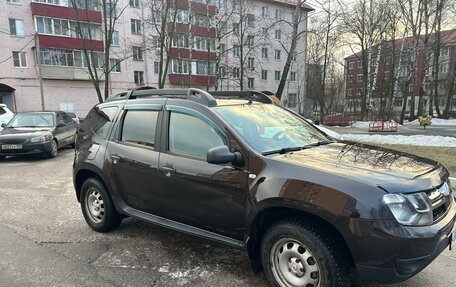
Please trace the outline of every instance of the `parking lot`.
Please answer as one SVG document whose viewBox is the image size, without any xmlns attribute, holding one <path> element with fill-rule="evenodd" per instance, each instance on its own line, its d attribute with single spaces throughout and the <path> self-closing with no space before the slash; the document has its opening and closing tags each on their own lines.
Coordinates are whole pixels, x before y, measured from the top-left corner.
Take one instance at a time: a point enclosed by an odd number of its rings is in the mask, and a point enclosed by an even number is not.
<svg viewBox="0 0 456 287">
<path fill-rule="evenodd" d="M 73 190 L 71 172 L 74 149 L 64 148 L 55 159 L 40 158 L 8 158 L 0 164 L 0 286 L 268 286 L 262 273 L 254 275 L 251 271 L 246 253 L 208 241 L 161 228 L 130 218 L 124 220 L 120 228 L 108 234 L 100 234 L 93 231 L 85 223 Z M 435 262 L 414 278 L 396 286 L 450 286 L 456 282 L 456 250 L 446 250 Z"/>
</svg>

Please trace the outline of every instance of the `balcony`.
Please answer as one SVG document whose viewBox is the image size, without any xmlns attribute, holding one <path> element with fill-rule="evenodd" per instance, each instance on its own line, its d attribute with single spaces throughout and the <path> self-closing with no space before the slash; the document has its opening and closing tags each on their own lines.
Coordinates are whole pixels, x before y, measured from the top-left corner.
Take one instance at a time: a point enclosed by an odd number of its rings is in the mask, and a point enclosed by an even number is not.
<svg viewBox="0 0 456 287">
<path fill-rule="evenodd" d="M 194 36 L 212 37 L 216 37 L 216 29 L 214 28 L 203 27 L 194 25 L 191 26 L 191 30 L 190 32 L 190 24 L 176 23 L 173 26 L 173 23 L 168 23 L 168 32 L 174 32 L 184 34 L 188 34 L 191 32 L 192 34 Z"/>
<path fill-rule="evenodd" d="M 99 40 L 85 40 L 77 38 L 65 37 L 59 36 L 43 35 L 39 35 L 39 43 L 41 47 L 53 48 L 72 49 L 76 49 L 81 50 L 85 48 L 91 50 L 96 51 L 100 51 L 100 52 L 104 51 L 104 45 L 103 41 Z"/>
<path fill-rule="evenodd" d="M 190 53 L 190 49 L 186 48 L 171 48 L 170 50 L 170 54 L 171 58 L 191 59 L 198 60 L 215 61 L 216 59 L 216 54 L 215 52 L 211 52 L 195 50 L 192 49 Z"/>
<path fill-rule="evenodd" d="M 72 7 L 68 7 L 52 5 L 32 2 L 31 7 L 32 15 L 44 16 L 63 19 L 77 20 L 78 18 L 82 21 L 94 23 L 102 23 L 102 15 L 100 11 L 88 10 L 84 10 L 78 9 L 75 11 Z"/>
<path fill-rule="evenodd" d="M 186 86 L 190 85 L 203 86 L 211 86 L 215 84 L 215 76 L 201 75 L 194 75 L 190 76 L 188 75 L 174 74 L 170 74 L 169 76 L 169 80 L 170 84 L 175 85 L 179 85 Z"/>
<path fill-rule="evenodd" d="M 42 73 L 42 77 L 45 79 L 71 80 L 91 80 L 87 69 L 83 68 L 74 67 L 66 66 L 52 66 L 42 65 L 41 68 Z M 98 72 L 99 77 L 101 77 L 100 81 L 104 81 L 104 76 L 100 69 Z"/>
</svg>

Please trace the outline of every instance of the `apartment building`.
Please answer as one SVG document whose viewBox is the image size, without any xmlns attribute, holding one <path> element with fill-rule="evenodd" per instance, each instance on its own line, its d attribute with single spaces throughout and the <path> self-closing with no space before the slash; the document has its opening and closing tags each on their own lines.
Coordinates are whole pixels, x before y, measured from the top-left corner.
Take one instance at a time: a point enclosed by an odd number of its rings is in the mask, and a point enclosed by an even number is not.
<svg viewBox="0 0 456 287">
<path fill-rule="evenodd" d="M 373 116 L 378 118 L 388 115 L 397 119 L 401 113 L 403 105 L 406 105 L 406 117 L 410 113 L 412 105 L 412 96 L 414 96 L 414 111 L 417 116 L 420 92 L 422 96 L 422 104 L 423 114 L 427 116 L 431 104 L 435 117 L 436 105 L 442 113 L 448 103 L 448 93 L 451 92 L 450 87 L 456 83 L 456 30 L 441 31 L 441 39 L 437 81 L 433 78 L 435 66 L 433 64 L 433 56 L 436 49 L 432 46 L 436 40 L 434 33 L 430 37 L 430 46 L 425 57 L 423 53 L 423 49 L 420 45 L 417 57 L 414 56 L 413 47 L 413 39 L 410 37 L 384 42 L 377 67 L 377 57 L 378 45 L 373 47 L 372 59 L 369 65 L 370 80 L 375 82 L 375 91 L 370 99 L 368 104 L 373 112 Z M 367 59 L 363 59 L 361 52 L 345 57 L 345 114 L 359 115 L 361 111 L 361 97 L 363 97 L 367 80 L 363 68 L 363 60 L 367 63 Z M 456 115 L 456 88 L 453 88 L 453 92 L 450 98 L 450 114 Z M 411 70 L 416 64 L 416 72 L 413 77 Z M 400 50 L 403 46 L 402 56 Z M 437 93 L 434 91 L 437 85 Z"/>
<path fill-rule="evenodd" d="M 73 111 L 83 117 L 98 100 L 88 72 L 88 60 L 83 52 L 84 48 L 98 52 L 102 57 L 105 45 L 104 41 L 103 16 L 98 0 L 80 1 L 76 0 L 78 5 L 86 5 L 83 9 L 75 10 L 71 0 L 0 0 L 0 97 L 0 101 L 16 111 L 25 111 L 46 109 Z M 287 56 L 284 46 L 288 45 L 290 40 L 292 15 L 295 9 L 295 0 L 236 1 L 222 0 L 177 0 L 172 11 L 175 16 L 173 23 L 167 27 L 174 32 L 169 55 L 170 63 L 166 76 L 165 87 L 174 88 L 196 87 L 208 90 L 240 90 L 242 73 L 243 89 L 276 91 Z M 158 86 L 160 70 L 160 42 L 151 17 L 154 12 L 153 0 L 116 0 L 116 6 L 109 10 L 110 17 L 118 17 L 111 42 L 109 85 L 109 93 L 146 86 Z M 305 74 L 306 38 L 304 33 L 299 40 L 298 47 L 293 59 L 282 101 L 290 108 L 297 110 L 305 95 Z M 313 9 L 305 4 L 302 9 L 303 16 L 299 29 L 305 32 L 307 23 L 307 13 Z M 242 28 L 243 37 L 234 31 L 241 21 L 247 28 Z M 225 37 L 221 37 L 221 29 L 234 30 Z M 92 58 L 89 64 L 98 65 Z M 101 81 L 107 80 L 100 76 Z"/>
</svg>

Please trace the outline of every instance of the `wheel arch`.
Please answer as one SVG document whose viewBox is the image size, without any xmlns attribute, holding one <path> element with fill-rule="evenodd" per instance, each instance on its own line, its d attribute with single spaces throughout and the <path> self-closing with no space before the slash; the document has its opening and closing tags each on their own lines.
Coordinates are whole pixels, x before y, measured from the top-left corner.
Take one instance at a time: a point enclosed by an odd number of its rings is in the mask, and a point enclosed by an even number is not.
<svg viewBox="0 0 456 287">
<path fill-rule="evenodd" d="M 308 211 L 290 207 L 269 207 L 257 213 L 249 225 L 249 232 L 246 246 L 254 273 L 258 272 L 262 269 L 261 264 L 260 255 L 261 241 L 266 231 L 276 223 L 285 219 L 297 219 L 304 220 L 309 223 L 332 234 L 340 244 L 340 246 L 347 255 L 351 261 L 350 264 L 354 265 L 354 260 L 348 244 L 342 234 L 330 221 Z"/>
<path fill-rule="evenodd" d="M 79 169 L 76 173 L 74 179 L 74 185 L 76 193 L 77 200 L 80 202 L 81 189 L 84 182 L 89 178 L 94 178 L 98 180 L 100 182 L 110 195 L 111 195 L 110 189 L 109 188 L 106 183 L 106 182 L 99 172 L 95 171 L 92 169 L 86 168 L 82 168 L 84 169 Z"/>
</svg>

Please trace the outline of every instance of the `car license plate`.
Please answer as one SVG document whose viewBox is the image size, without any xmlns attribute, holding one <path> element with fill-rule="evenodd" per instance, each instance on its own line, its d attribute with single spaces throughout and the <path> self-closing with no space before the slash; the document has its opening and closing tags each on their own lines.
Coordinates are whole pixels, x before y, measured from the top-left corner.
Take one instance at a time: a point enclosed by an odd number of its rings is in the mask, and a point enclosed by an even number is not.
<svg viewBox="0 0 456 287">
<path fill-rule="evenodd" d="M 21 149 L 22 147 L 22 145 L 2 145 L 2 149 Z"/>
</svg>

